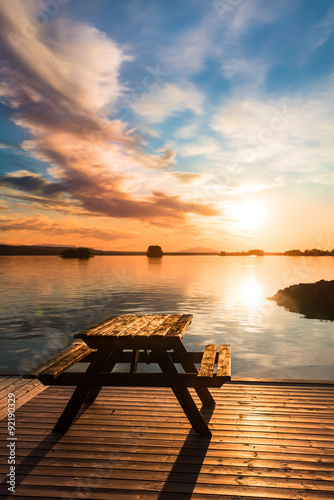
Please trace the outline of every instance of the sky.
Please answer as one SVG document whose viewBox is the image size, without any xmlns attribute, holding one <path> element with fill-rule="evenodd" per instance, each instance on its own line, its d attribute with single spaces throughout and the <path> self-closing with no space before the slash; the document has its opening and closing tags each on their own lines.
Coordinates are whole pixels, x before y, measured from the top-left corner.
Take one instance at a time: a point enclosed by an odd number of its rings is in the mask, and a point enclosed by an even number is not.
<svg viewBox="0 0 334 500">
<path fill-rule="evenodd" d="M 0 0 L 0 243 L 74 245 L 106 250 L 145 251 L 150 244 L 158 244 L 167 252 L 197 247 L 234 251 L 261 248 L 268 252 L 311 248 L 334 249 L 334 102 L 334 0 L 73 0 Z"/>
</svg>

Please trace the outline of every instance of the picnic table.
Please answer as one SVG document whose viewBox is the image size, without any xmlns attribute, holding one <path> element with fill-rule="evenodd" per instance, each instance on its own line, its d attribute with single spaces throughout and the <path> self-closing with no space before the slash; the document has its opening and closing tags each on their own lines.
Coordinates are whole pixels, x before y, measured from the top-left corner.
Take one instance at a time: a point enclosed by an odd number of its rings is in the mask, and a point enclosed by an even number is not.
<svg viewBox="0 0 334 500">
<path fill-rule="evenodd" d="M 45 385 L 64 385 L 76 387 L 63 412 L 53 430 L 55 432 L 64 432 L 69 429 L 83 403 L 90 405 L 94 402 L 100 391 L 105 386 L 170 387 L 178 400 L 194 430 L 203 435 L 210 435 L 211 433 L 188 388 L 193 386 L 204 406 L 213 406 L 215 402 L 207 387 L 220 387 L 231 378 L 230 346 L 222 344 L 217 353 L 217 345 L 209 344 L 205 347 L 204 352 L 192 352 L 187 350 L 182 341 L 186 329 L 191 322 L 193 315 L 189 314 L 134 314 L 115 316 L 75 335 L 76 341 L 69 347 L 28 375 L 37 378 Z M 141 363 L 157 363 L 161 371 L 157 373 L 137 371 Z M 78 362 L 89 362 L 88 367 L 84 372 L 66 371 Z M 128 363 L 129 367 L 127 372 L 114 371 L 118 363 Z M 198 371 L 195 363 L 201 364 Z M 178 370 L 177 365 L 181 365 L 182 371 Z"/>
</svg>

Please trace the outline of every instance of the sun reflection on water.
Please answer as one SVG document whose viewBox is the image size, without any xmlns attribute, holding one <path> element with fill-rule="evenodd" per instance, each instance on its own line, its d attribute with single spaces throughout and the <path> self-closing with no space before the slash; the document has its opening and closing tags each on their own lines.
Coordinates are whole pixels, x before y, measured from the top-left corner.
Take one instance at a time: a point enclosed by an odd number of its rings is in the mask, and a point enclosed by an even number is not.
<svg viewBox="0 0 334 500">
<path fill-rule="evenodd" d="M 249 278 L 249 280 L 243 283 L 240 290 L 240 297 L 242 301 L 247 307 L 251 311 L 257 310 L 264 297 L 264 292 L 258 281 L 254 278 Z"/>
</svg>

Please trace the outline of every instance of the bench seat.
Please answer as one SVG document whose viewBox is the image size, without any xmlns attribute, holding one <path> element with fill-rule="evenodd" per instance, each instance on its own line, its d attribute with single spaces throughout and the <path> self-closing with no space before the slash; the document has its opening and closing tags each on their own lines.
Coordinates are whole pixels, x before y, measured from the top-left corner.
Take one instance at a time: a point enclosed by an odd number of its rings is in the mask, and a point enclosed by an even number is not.
<svg viewBox="0 0 334 500">
<path fill-rule="evenodd" d="M 25 375 L 25 378 L 38 378 L 43 383 L 49 384 L 52 380 L 54 380 L 69 368 L 78 362 L 83 361 L 86 356 L 94 351 L 83 342 L 75 342 L 52 358 L 40 365 L 35 369 Z"/>
<path fill-rule="evenodd" d="M 217 357 L 217 345 L 213 344 L 207 344 L 202 357 L 201 365 L 198 374 L 198 381 L 207 382 L 209 386 L 211 381 L 214 386 L 218 386 L 219 382 L 223 383 L 231 378 L 231 345 L 223 344 L 219 346 L 218 360 Z M 217 363 L 217 370 L 216 375 L 214 372 L 215 366 Z"/>
</svg>

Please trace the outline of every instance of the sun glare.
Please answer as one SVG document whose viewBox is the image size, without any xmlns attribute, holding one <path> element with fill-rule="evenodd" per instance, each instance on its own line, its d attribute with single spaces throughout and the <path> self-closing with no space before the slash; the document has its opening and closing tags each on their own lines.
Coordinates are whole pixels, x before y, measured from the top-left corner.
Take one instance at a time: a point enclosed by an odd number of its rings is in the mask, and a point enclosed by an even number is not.
<svg viewBox="0 0 334 500">
<path fill-rule="evenodd" d="M 241 226 L 248 229 L 256 229 L 263 225 L 267 217 L 267 212 L 266 208 L 262 203 L 255 201 L 249 201 L 236 206 L 233 215 L 237 223 Z"/>
<path fill-rule="evenodd" d="M 248 309 L 253 311 L 257 309 L 259 304 L 263 298 L 263 292 L 261 287 L 255 279 L 250 279 L 244 283 L 241 290 L 240 294 L 243 302 L 247 305 Z"/>
</svg>

